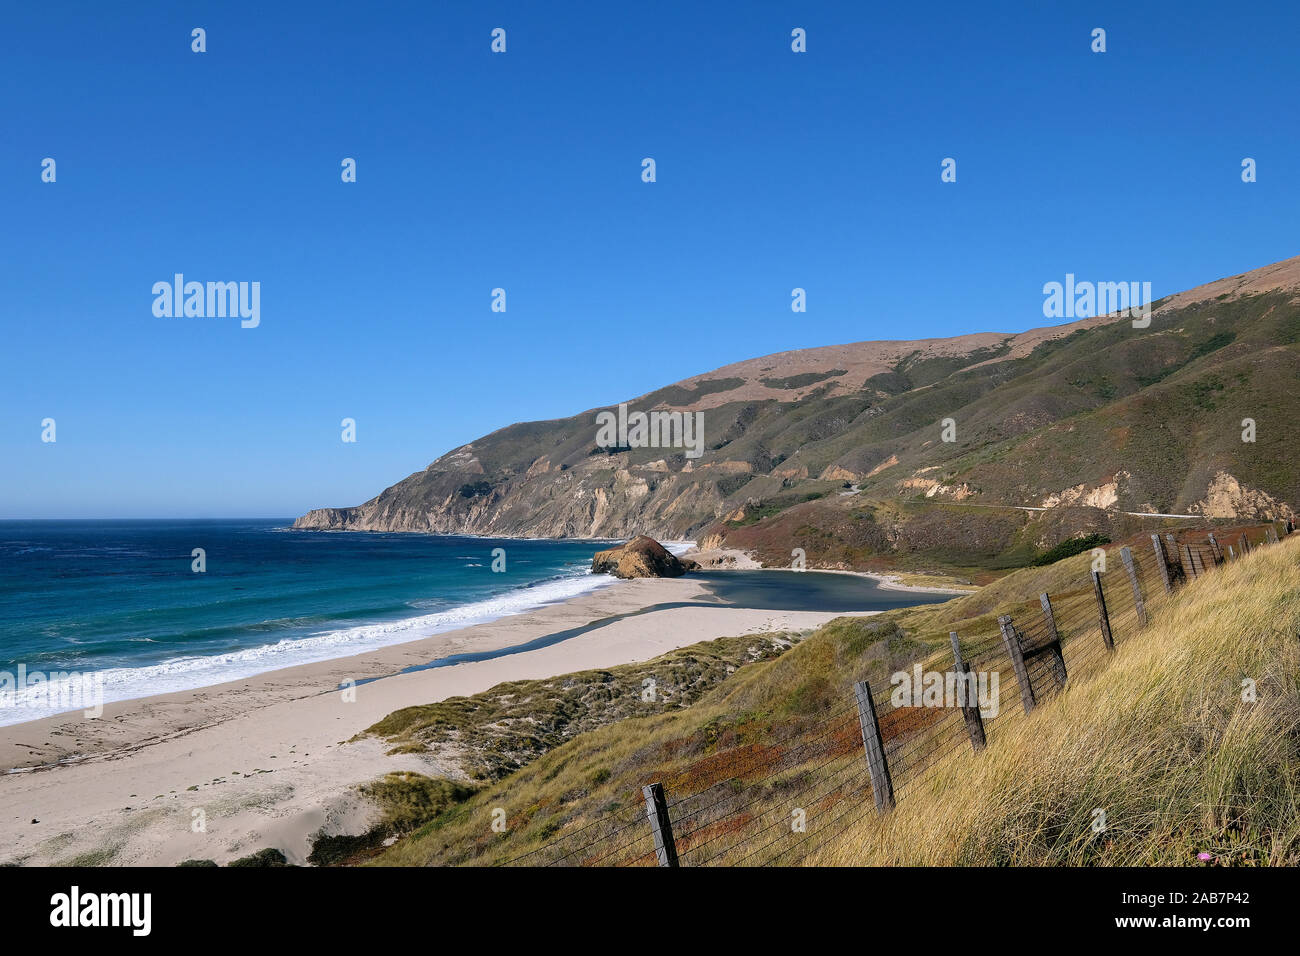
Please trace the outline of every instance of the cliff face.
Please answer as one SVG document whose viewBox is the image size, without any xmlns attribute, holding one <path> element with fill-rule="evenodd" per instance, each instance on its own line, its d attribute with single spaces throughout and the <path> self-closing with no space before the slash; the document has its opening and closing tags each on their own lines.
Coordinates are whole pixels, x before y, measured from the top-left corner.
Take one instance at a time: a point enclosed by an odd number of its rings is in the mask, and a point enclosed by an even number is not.
<svg viewBox="0 0 1300 956">
<path fill-rule="evenodd" d="M 435 463 L 427 471 L 414 475 L 357 508 L 317 508 L 295 521 L 294 528 L 328 530 L 410 531 L 519 537 L 629 537 L 646 530 L 655 537 L 671 540 L 684 538 L 695 528 L 713 520 L 723 496 L 714 482 L 627 463 L 626 454 L 576 462 L 572 467 L 547 469 L 535 474 L 500 472 L 488 488 L 465 480 L 467 473 Z"/>
<path fill-rule="evenodd" d="M 304 529 L 406 531 L 510 536 L 705 538 L 717 544 L 746 537 L 807 510 L 833 524 L 844 508 L 866 501 L 948 504 L 946 523 L 978 504 L 1259 518 L 1292 517 L 1300 492 L 1295 425 L 1300 419 L 1300 268 L 1298 258 L 1170 297 L 1155 308 L 1149 329 L 1133 329 L 1128 318 L 1104 317 L 1012 335 L 985 333 L 951 339 L 862 343 L 790 352 L 741 362 L 629 401 L 628 410 L 698 416 L 703 442 L 659 441 L 659 448 L 601 433 L 598 408 L 563 420 L 514 424 L 450 452 L 359 507 L 315 509 L 294 523 Z M 909 531 L 903 526 L 890 529 L 873 547 L 906 548 Z M 1254 441 L 1242 441 L 1245 418 L 1254 420 Z"/>
</svg>

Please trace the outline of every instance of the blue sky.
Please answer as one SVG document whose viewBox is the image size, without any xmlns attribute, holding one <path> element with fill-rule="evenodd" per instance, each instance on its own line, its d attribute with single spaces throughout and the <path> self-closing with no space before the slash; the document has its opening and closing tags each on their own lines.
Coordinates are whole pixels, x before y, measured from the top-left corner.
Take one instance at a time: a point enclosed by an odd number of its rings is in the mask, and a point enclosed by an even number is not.
<svg viewBox="0 0 1300 956">
<path fill-rule="evenodd" d="M 358 504 L 451 448 L 514 421 L 566 416 L 761 353 L 851 341 L 1019 330 L 1042 325 L 1042 285 L 1072 272 L 1082 279 L 1151 281 L 1156 297 L 1298 254 L 1297 6 L 1190 3 L 1020 4 L 702 3 L 62 3 L 7 5 L 0 17 L 2 349 L 0 353 L 0 517 L 295 515 L 315 506 Z M 243 330 L 236 319 L 156 319 L 151 286 L 179 272 L 194 280 L 261 282 L 261 326 Z M 808 313 L 790 312 L 790 289 L 807 289 Z M 942 158 L 957 159 L 958 183 L 940 183 Z M 1241 183 L 1240 161 L 1257 159 L 1258 183 Z M 507 29 L 507 53 L 490 52 L 492 28 Z M 1107 53 L 1090 52 L 1092 28 L 1107 29 Z M 340 182 L 342 158 L 357 159 L 357 183 Z M 207 30 L 207 53 L 191 53 L 191 28 Z M 492 288 L 506 288 L 508 312 L 490 312 Z M 790 51 L 792 28 L 807 30 L 808 53 Z M 340 441 L 342 418 L 357 420 L 358 442 Z M 41 183 L 42 158 L 57 160 L 57 182 Z M 656 159 L 657 183 L 641 182 L 641 159 Z M 57 443 L 40 442 L 45 417 L 57 420 Z"/>
</svg>

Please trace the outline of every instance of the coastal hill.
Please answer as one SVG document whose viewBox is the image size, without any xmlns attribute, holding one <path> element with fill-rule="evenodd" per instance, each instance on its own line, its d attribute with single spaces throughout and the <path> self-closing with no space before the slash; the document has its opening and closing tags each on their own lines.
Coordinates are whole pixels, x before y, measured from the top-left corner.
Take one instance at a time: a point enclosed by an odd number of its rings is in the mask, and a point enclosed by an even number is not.
<svg viewBox="0 0 1300 956">
<path fill-rule="evenodd" d="M 598 443 L 597 415 L 616 404 L 558 420 L 514 424 L 453 450 L 358 507 L 316 509 L 294 522 L 299 529 L 410 531 L 511 536 L 696 538 L 704 545 L 743 547 L 787 564 L 793 542 L 821 565 L 859 566 L 877 556 L 903 553 L 1008 555 L 1007 566 L 1080 533 L 1127 534 L 1138 514 L 1188 514 L 1211 518 L 1291 518 L 1300 495 L 1300 462 L 1291 439 L 1300 404 L 1300 256 L 1159 300 L 1147 328 L 1134 328 L 1128 315 L 1105 316 L 1016 334 L 982 333 L 944 339 L 868 342 L 792 351 L 742 361 L 627 401 L 628 410 L 701 413 L 703 451 Z M 1254 442 L 1243 441 L 1243 419 L 1254 421 Z"/>
</svg>

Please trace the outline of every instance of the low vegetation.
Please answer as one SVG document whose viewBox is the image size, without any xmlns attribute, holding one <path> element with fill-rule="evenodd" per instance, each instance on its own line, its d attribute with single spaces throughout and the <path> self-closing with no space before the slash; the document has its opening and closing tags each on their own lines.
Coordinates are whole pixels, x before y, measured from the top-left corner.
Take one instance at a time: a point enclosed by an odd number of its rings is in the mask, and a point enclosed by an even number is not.
<svg viewBox="0 0 1300 956">
<path fill-rule="evenodd" d="M 454 781 L 408 772 L 396 772 L 360 789 L 362 794 L 373 801 L 381 810 L 381 818 L 366 832 L 359 835 L 316 835 L 307 862 L 317 866 L 353 864 L 371 856 L 393 840 L 442 815 L 474 794 L 476 788 Z"/>
<path fill-rule="evenodd" d="M 230 862 L 226 866 L 233 867 L 250 867 L 259 868 L 288 866 L 286 855 L 281 850 L 274 848 L 267 848 L 257 852 Z M 209 861 L 186 861 L 181 865 L 206 865 Z"/>
<path fill-rule="evenodd" d="M 1102 545 L 1110 543 L 1110 538 L 1105 535 L 1095 533 L 1064 541 L 1040 555 L 1033 563 L 1038 566 L 1044 566 L 1085 551 L 1089 551 Z"/>
<path fill-rule="evenodd" d="M 365 732 L 386 738 L 396 753 L 434 753 L 459 763 L 469 780 L 497 781 L 581 733 L 628 718 L 663 713 L 687 707 L 743 667 L 776 658 L 799 641 L 801 634 L 785 632 L 717 639 L 672 651 L 650 661 L 541 679 L 502 683 L 483 693 L 397 710 Z"/>
</svg>

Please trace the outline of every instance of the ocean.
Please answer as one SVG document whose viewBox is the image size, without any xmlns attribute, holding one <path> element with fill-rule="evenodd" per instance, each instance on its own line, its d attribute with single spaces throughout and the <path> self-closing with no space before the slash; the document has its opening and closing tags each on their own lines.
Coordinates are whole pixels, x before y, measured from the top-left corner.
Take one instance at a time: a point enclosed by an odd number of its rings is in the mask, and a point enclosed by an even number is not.
<svg viewBox="0 0 1300 956">
<path fill-rule="evenodd" d="M 301 532 L 288 530 L 290 520 L 221 520 L 0 521 L 0 675 L 39 672 L 103 673 L 105 702 L 202 687 L 292 665 L 342 657 L 562 601 L 611 582 L 611 576 L 590 574 L 590 561 L 600 542 L 502 539 L 414 534 Z M 0 726 L 71 709 L 36 698 L 26 707 L 21 693 L 0 710 Z M 494 548 L 505 550 L 505 571 L 492 571 Z M 206 571 L 194 572 L 194 549 L 203 549 Z"/>
<path fill-rule="evenodd" d="M 598 541 L 501 539 L 398 533 L 291 531 L 288 520 L 219 520 L 0 521 L 0 726 L 82 708 L 80 702 L 23 684 L 18 675 L 102 675 L 102 703 L 209 686 L 285 667 L 343 657 L 491 620 L 565 600 L 613 582 L 614 578 L 589 572 L 593 553 L 606 545 Z M 831 573 L 763 570 L 697 572 L 706 593 L 689 603 L 786 610 L 844 611 L 874 610 L 946 600 L 948 596 L 884 590 L 867 578 Z M 618 618 L 681 605 L 665 603 L 551 634 L 514 648 L 440 657 L 421 666 L 434 667 L 524 651 L 570 639 Z M 493 571 L 494 550 L 504 549 L 504 570 Z M 195 549 L 202 549 L 203 571 L 195 571 Z"/>
</svg>

